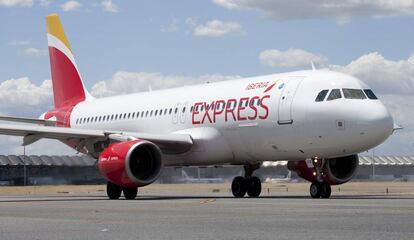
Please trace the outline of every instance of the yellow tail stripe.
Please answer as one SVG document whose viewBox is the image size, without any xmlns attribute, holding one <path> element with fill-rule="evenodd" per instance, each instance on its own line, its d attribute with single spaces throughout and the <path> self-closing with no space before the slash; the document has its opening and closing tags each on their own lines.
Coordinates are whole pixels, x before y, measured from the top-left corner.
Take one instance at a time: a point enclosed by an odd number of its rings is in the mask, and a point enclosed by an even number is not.
<svg viewBox="0 0 414 240">
<path fill-rule="evenodd" d="M 52 35 L 59 39 L 62 43 L 64 43 L 69 50 L 71 50 L 69 43 L 67 39 L 60 21 L 58 15 L 54 13 L 47 16 L 46 19 L 47 32 Z"/>
</svg>

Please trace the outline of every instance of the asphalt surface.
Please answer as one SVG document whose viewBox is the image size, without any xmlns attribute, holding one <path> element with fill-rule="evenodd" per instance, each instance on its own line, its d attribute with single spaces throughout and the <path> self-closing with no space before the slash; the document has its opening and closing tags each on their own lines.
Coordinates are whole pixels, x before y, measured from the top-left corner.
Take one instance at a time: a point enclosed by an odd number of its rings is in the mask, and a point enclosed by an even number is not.
<svg viewBox="0 0 414 240">
<path fill-rule="evenodd" d="M 0 240 L 39 239 L 45 240 L 72 239 L 186 239 L 331 239 L 414 239 L 414 196 L 355 195 L 339 196 L 328 199 L 311 199 L 306 195 L 301 196 L 295 195 L 291 196 L 235 199 L 224 193 L 211 194 L 198 196 L 150 195 L 141 196 L 134 200 L 107 200 L 103 193 L 75 195 L 0 196 Z"/>
</svg>

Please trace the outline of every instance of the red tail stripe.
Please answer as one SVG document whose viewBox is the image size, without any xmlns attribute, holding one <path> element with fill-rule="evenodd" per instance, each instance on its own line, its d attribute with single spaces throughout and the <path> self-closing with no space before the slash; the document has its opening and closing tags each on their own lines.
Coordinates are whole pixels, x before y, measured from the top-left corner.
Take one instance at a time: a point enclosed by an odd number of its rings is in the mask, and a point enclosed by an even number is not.
<svg viewBox="0 0 414 240">
<path fill-rule="evenodd" d="M 85 94 L 81 80 L 78 72 L 75 66 L 67 56 L 59 50 L 53 47 L 49 47 L 49 52 L 52 78 L 54 97 L 55 108 L 60 108 L 65 107 L 74 106 L 78 103 L 85 100 Z"/>
</svg>

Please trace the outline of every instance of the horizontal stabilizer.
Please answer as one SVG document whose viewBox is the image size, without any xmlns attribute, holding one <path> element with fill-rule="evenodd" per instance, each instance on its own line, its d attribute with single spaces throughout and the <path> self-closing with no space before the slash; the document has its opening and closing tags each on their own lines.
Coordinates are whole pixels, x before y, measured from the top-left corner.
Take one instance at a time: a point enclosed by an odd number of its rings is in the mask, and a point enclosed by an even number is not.
<svg viewBox="0 0 414 240">
<path fill-rule="evenodd" d="M 47 126 L 55 126 L 56 122 L 56 121 L 51 120 L 47 120 L 32 118 L 15 117 L 7 116 L 0 116 L 0 121 L 20 122 L 23 123 L 37 124 Z"/>
</svg>

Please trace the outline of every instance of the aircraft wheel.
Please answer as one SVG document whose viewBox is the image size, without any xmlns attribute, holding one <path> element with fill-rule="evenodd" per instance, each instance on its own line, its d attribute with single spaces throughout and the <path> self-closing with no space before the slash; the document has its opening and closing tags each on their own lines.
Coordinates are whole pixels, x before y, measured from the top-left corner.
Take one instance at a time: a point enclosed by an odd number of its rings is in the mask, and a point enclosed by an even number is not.
<svg viewBox="0 0 414 240">
<path fill-rule="evenodd" d="M 247 180 L 248 184 L 247 193 L 249 197 L 259 197 L 259 196 L 261 192 L 262 187 L 261 186 L 261 182 L 259 178 L 255 176 L 254 176 Z"/>
<path fill-rule="evenodd" d="M 331 187 L 330 185 L 326 183 L 322 183 L 321 186 L 321 198 L 329 198 L 331 195 Z"/>
<path fill-rule="evenodd" d="M 138 190 L 138 188 L 125 188 L 122 190 L 124 195 L 125 199 L 127 199 L 131 200 L 136 198 Z"/>
<path fill-rule="evenodd" d="M 320 183 L 312 183 L 310 186 L 310 194 L 312 198 L 319 198 L 321 197 L 322 187 Z"/>
<path fill-rule="evenodd" d="M 239 198 L 240 198 L 244 197 L 247 191 L 248 183 L 245 177 L 238 176 L 233 179 L 231 187 L 232 191 L 234 197 Z"/>
<path fill-rule="evenodd" d="M 109 198 L 110 199 L 119 199 L 120 195 L 121 197 L 122 188 L 108 181 L 107 183 L 106 192 L 107 190 L 107 195 Z"/>
</svg>

